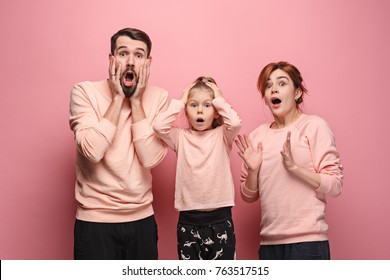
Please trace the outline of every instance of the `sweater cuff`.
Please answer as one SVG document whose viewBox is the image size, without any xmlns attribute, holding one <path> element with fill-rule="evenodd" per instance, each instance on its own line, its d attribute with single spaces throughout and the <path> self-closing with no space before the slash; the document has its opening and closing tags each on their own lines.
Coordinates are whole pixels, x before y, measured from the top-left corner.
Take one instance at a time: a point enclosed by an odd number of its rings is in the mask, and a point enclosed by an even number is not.
<svg viewBox="0 0 390 280">
<path fill-rule="evenodd" d="M 182 111 L 184 109 L 185 105 L 181 100 L 176 99 L 172 99 L 170 105 L 173 108 L 178 111 Z"/>
<path fill-rule="evenodd" d="M 325 194 L 330 192 L 330 187 L 332 182 L 330 177 L 323 174 L 319 173 L 321 182 L 319 188 L 318 186 L 317 191 L 324 193 L 326 193 Z"/>
<path fill-rule="evenodd" d="M 114 138 L 117 128 L 113 123 L 106 118 L 102 118 L 100 124 L 100 128 L 101 130 L 107 138 L 112 140 Z"/>
<path fill-rule="evenodd" d="M 333 197 L 336 197 L 341 193 L 342 189 L 342 185 L 341 178 L 334 177 L 324 174 L 320 174 L 321 181 L 320 185 L 317 190 Z"/>
<path fill-rule="evenodd" d="M 133 124 L 132 125 L 133 140 L 136 141 L 140 139 L 146 138 L 153 134 L 154 133 L 146 118 L 145 119 L 140 121 Z"/>
<path fill-rule="evenodd" d="M 225 105 L 226 101 L 221 95 L 220 97 L 214 98 L 212 101 L 213 105 L 217 106 L 218 107 L 222 107 L 224 103 Z"/>
<path fill-rule="evenodd" d="M 259 189 L 254 190 L 254 191 L 249 189 L 244 185 L 242 188 L 242 194 L 247 197 L 252 198 L 257 197 L 258 195 Z"/>
</svg>

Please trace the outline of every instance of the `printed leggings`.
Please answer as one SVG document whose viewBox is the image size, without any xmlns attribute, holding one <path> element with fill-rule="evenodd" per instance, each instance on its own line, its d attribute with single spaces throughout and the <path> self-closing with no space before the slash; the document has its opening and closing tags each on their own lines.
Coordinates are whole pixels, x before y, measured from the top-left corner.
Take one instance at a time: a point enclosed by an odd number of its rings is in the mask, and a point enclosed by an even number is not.
<svg viewBox="0 0 390 280">
<path fill-rule="evenodd" d="M 235 246 L 236 242 L 233 222 L 231 212 L 231 207 L 226 207 L 211 211 L 184 211 L 180 212 L 177 228 L 178 250 L 178 256 L 180 260 L 232 260 L 236 258 Z"/>
</svg>

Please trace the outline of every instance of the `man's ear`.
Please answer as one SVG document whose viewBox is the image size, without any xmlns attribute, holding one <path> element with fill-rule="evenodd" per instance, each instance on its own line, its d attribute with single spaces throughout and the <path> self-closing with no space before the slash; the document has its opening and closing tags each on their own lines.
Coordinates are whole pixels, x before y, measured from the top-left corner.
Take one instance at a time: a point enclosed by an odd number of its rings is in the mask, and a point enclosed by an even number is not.
<svg viewBox="0 0 390 280">
<path fill-rule="evenodd" d="M 150 66 L 152 63 L 152 56 L 149 56 L 148 60 L 150 60 Z"/>
</svg>

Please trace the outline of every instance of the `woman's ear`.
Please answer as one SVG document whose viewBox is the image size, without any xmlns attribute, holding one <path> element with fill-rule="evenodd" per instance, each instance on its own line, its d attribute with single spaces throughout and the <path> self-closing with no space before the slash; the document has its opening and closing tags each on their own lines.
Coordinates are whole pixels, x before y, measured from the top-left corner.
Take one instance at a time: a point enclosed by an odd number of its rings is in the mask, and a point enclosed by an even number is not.
<svg viewBox="0 0 390 280">
<path fill-rule="evenodd" d="M 299 87 L 297 90 L 296 88 L 295 94 L 295 98 L 294 96 L 296 102 L 302 95 L 303 94 L 301 89 Z"/>
</svg>

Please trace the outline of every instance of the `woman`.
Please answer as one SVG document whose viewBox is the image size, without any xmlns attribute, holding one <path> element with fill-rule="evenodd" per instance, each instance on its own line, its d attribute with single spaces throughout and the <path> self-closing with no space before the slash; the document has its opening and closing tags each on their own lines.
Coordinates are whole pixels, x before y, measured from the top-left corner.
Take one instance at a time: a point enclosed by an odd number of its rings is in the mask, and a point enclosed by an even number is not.
<svg viewBox="0 0 390 280">
<path fill-rule="evenodd" d="M 330 253 L 328 239 L 328 226 L 325 220 L 326 195 L 337 197 L 342 191 L 343 169 L 335 144 L 334 136 L 326 121 L 316 115 L 304 115 L 299 106 L 303 100 L 303 94 L 307 92 L 300 73 L 296 67 L 286 62 L 269 63 L 261 72 L 257 84 L 259 90 L 274 119 L 273 123 L 260 125 L 248 136 L 239 136 L 235 141 L 238 147 L 240 156 L 243 160 L 241 179 L 241 197 L 248 202 L 253 202 L 260 198 L 261 212 L 261 222 L 259 259 L 330 259 Z"/>
</svg>

